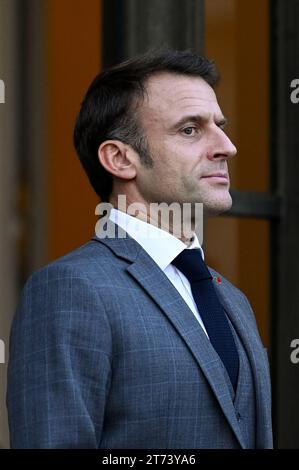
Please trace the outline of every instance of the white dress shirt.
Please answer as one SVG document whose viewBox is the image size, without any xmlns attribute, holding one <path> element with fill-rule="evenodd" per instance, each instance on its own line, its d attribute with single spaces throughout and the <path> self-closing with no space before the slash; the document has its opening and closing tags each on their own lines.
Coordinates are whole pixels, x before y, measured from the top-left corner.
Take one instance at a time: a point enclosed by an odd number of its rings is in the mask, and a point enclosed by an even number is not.
<svg viewBox="0 0 299 470">
<path fill-rule="evenodd" d="M 208 336 L 195 302 L 192 293 L 189 281 L 182 272 L 170 263 L 185 249 L 199 248 L 204 259 L 204 255 L 195 232 L 193 241 L 188 247 L 180 240 L 164 230 L 158 228 L 135 217 L 129 215 L 112 207 L 109 217 L 111 221 L 118 225 L 128 233 L 132 238 L 138 242 L 165 274 L 183 298 L 191 310 L 205 332 Z"/>
</svg>

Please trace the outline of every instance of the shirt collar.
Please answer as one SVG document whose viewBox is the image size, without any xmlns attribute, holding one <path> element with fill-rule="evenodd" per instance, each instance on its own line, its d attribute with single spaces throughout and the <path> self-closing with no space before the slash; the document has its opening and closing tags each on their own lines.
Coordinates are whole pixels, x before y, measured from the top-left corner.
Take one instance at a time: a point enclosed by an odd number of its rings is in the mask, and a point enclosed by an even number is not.
<svg viewBox="0 0 299 470">
<path fill-rule="evenodd" d="M 195 232 L 193 241 L 188 247 L 180 240 L 164 230 L 158 228 L 135 217 L 129 215 L 117 209 L 112 208 L 109 216 L 110 220 L 126 231 L 132 238 L 136 240 L 149 255 L 163 271 L 173 260 L 177 256 L 185 249 L 200 248 L 203 259 L 204 259 L 204 254 Z"/>
</svg>

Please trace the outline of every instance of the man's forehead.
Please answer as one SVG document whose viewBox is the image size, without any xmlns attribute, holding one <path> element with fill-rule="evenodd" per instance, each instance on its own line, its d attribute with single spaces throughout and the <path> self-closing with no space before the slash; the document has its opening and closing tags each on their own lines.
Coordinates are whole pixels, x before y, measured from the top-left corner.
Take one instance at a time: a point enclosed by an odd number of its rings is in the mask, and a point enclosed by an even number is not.
<svg viewBox="0 0 299 470">
<path fill-rule="evenodd" d="M 150 77 L 146 84 L 146 94 L 143 107 L 146 114 L 148 112 L 152 113 L 167 112 L 171 113 L 175 111 L 186 112 L 206 112 L 214 114 L 222 114 L 213 88 L 200 77 L 189 76 L 166 73 L 162 73 Z"/>
<path fill-rule="evenodd" d="M 211 86 L 201 77 L 167 73 L 156 74 L 152 76 L 147 80 L 146 87 L 147 95 L 149 100 L 153 99 L 158 96 L 162 96 L 169 100 L 174 99 L 179 100 L 201 99 L 214 101 L 217 100 L 215 93 Z"/>
</svg>

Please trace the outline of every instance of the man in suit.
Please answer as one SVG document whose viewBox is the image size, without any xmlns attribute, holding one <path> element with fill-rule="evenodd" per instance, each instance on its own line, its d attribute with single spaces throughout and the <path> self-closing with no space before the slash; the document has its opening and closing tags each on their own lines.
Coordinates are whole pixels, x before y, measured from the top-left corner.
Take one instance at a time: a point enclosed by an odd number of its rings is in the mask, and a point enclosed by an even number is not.
<svg viewBox="0 0 299 470">
<path fill-rule="evenodd" d="M 236 448 L 272 448 L 270 379 L 267 354 L 261 342 L 254 315 L 246 298 L 238 289 L 205 265 L 203 252 L 196 234 L 196 204 L 203 203 L 204 216 L 218 214 L 231 208 L 227 162 L 236 155 L 236 149 L 223 130 L 225 121 L 214 91 L 218 76 L 213 62 L 186 51 L 163 50 L 145 54 L 117 66 L 96 77 L 89 89 L 82 104 L 74 134 L 75 146 L 92 185 L 103 202 L 109 202 L 113 208 L 93 239 L 83 246 L 35 273 L 26 284 L 12 327 L 7 398 L 12 447 L 23 448 Z M 149 211 L 155 203 L 176 204 L 180 209 L 189 205 L 190 211 L 182 210 L 180 222 L 169 221 L 157 210 Z M 139 210 L 128 216 L 127 209 L 137 203 Z M 119 207 L 119 195 L 125 197 L 126 207 Z"/>
</svg>

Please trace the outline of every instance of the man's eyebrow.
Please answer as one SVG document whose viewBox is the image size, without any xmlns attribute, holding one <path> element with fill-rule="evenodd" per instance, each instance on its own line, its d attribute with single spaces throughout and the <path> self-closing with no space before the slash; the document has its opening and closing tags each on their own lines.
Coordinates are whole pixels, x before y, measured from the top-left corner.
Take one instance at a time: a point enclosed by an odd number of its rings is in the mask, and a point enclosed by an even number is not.
<svg viewBox="0 0 299 470">
<path fill-rule="evenodd" d="M 172 127 L 174 128 L 178 128 L 187 123 L 188 122 L 192 122 L 196 124 L 200 124 L 204 123 L 208 121 L 208 116 L 202 115 L 187 115 L 189 116 L 185 116 L 175 123 Z M 218 119 L 215 119 L 215 121 L 216 125 L 220 126 L 224 126 L 226 125 L 228 121 L 226 117 L 223 116 Z"/>
</svg>

